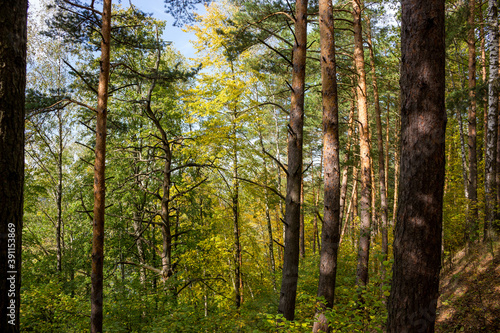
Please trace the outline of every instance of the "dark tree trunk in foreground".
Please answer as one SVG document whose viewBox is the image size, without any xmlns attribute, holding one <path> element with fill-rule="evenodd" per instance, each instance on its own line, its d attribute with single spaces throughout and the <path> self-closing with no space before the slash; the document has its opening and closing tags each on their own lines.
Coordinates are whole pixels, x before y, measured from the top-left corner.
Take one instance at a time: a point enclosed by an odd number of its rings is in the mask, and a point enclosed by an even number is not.
<svg viewBox="0 0 500 333">
<path fill-rule="evenodd" d="M 477 202 L 477 166 L 476 139 L 477 135 L 476 128 L 476 96 L 475 92 L 476 86 L 476 41 L 474 29 L 475 27 L 475 9 L 476 5 L 475 0 L 469 0 L 469 12 L 468 23 L 469 27 L 468 38 L 469 57 L 468 61 L 469 73 L 468 85 L 469 89 L 469 105 L 468 120 L 469 124 L 468 128 L 469 166 L 468 193 L 468 208 L 467 223 L 468 227 L 467 236 L 467 242 L 468 244 L 477 240 L 477 234 L 478 230 L 477 221 L 478 217 Z"/>
<path fill-rule="evenodd" d="M 106 141 L 106 125 L 109 75 L 110 69 L 110 49 L 111 17 L 111 0 L 104 0 L 103 9 L 101 39 L 101 53 L 100 70 L 98 92 L 98 98 L 96 132 L 96 139 L 94 173 L 94 208 L 93 233 L 91 289 L 91 333 L 103 332 L 103 286 L 104 232 L 105 196 L 105 163 Z"/>
<path fill-rule="evenodd" d="M 2 63 L 0 67 L 0 211 L 0 331 L 5 332 L 19 332 L 20 304 L 21 243 L 23 212 L 24 156 L 24 127 L 25 105 L 26 67 L 27 20 L 27 10 L 28 4 L 26 0 L 0 1 L 0 59 Z"/>
<path fill-rule="evenodd" d="M 402 101 L 401 110 L 401 168 L 399 206 L 395 231 L 393 276 L 391 293 L 388 304 L 388 319 L 387 332 L 399 333 L 406 332 L 434 332 L 441 262 L 441 240 L 445 161 L 445 138 L 446 116 L 444 99 L 445 89 L 445 67 L 444 0 L 402 0 L 402 33 L 401 92 Z"/>
<path fill-rule="evenodd" d="M 339 153 L 338 111 L 334 31 L 334 23 L 332 5 L 332 0 L 319 0 L 319 16 L 321 59 L 322 93 L 323 119 L 323 150 L 324 172 L 324 216 L 322 236 L 322 246 L 320 254 L 320 272 L 318 288 L 318 297 L 324 297 L 327 309 L 333 307 L 337 265 L 337 258 L 340 240 L 340 176 Z M 313 328 L 313 332 L 328 331 L 328 322 L 324 313 L 324 307 L 322 303 L 317 310 L 316 319 Z"/>
<path fill-rule="evenodd" d="M 300 209 L 300 197 L 302 173 L 302 162 L 304 102 L 306 48 L 307 38 L 307 0 L 296 0 L 295 42 L 293 52 L 292 90 L 290 120 L 288 132 L 288 171 L 286 197 L 285 222 L 285 245 L 281 287 L 278 313 L 283 315 L 287 320 L 294 320 L 294 315 L 298 277 L 299 249 Z"/>
</svg>

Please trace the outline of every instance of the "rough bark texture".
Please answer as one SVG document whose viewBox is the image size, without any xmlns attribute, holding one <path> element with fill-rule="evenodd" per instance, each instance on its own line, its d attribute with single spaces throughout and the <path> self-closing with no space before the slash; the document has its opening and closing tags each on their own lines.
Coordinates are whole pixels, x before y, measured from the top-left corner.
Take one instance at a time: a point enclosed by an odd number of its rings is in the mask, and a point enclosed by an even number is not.
<svg viewBox="0 0 500 333">
<path fill-rule="evenodd" d="M 295 42 L 293 52 L 292 93 L 291 101 L 290 122 L 288 132 L 288 171 L 286 197 L 285 226 L 286 224 L 284 259 L 282 273 L 282 281 L 278 313 L 283 315 L 287 320 L 293 320 L 295 307 L 298 276 L 299 250 L 300 208 L 300 192 L 302 173 L 304 99 L 307 32 L 307 0 L 296 0 Z"/>
<path fill-rule="evenodd" d="M 476 128 L 476 96 L 475 92 L 476 84 L 476 58 L 475 17 L 476 5 L 475 0 L 469 0 L 469 12 L 468 23 L 469 27 L 468 38 L 469 57 L 468 62 L 469 79 L 468 80 L 469 94 L 468 133 L 468 145 L 469 149 L 468 153 L 469 165 L 468 194 L 469 198 L 468 207 L 468 218 L 467 222 L 468 226 L 467 239 L 468 243 L 475 241 L 479 235 L 477 234 L 478 228 L 477 221 L 478 217 L 477 202 L 477 166 L 476 139 L 477 135 Z"/>
<path fill-rule="evenodd" d="M 445 90 L 445 67 L 444 0 L 402 0 L 402 27 L 401 98 L 401 159 L 400 198 L 395 232 L 393 276 L 391 293 L 388 304 L 388 319 L 387 332 L 399 333 L 408 332 L 434 332 L 441 263 L 442 215 L 445 162 L 445 139 L 446 117 L 444 98 Z"/>
<path fill-rule="evenodd" d="M 326 308 L 333 308 L 337 266 L 337 259 L 340 242 L 340 174 L 339 153 L 338 108 L 335 53 L 334 24 L 332 0 L 319 0 L 319 16 L 321 60 L 322 94 L 323 120 L 323 150 L 324 172 L 324 214 L 322 234 L 322 246 L 320 254 L 320 264 L 319 269 L 320 273 L 318 287 L 318 297 L 323 297 L 326 301 Z M 329 331 L 328 322 L 324 313 L 324 304 L 319 304 L 316 313 L 316 321 L 313 327 L 313 332 Z"/>
<path fill-rule="evenodd" d="M 354 41 L 354 60 L 358 78 L 357 87 L 357 96 L 360 144 L 361 178 L 360 217 L 360 229 L 358 259 L 356 278 L 356 284 L 359 286 L 365 286 L 368 282 L 368 270 L 369 254 L 371 231 L 371 219 L 370 215 L 371 203 L 371 163 L 370 159 L 369 126 L 367 104 L 366 74 L 365 69 L 361 20 L 362 4 L 361 0 L 353 0 L 353 19 Z"/>
<path fill-rule="evenodd" d="M 485 212 L 484 235 L 484 240 L 489 240 L 492 236 L 493 228 L 495 217 L 496 198 L 495 193 L 496 150 L 497 142 L 498 92 L 498 71 L 499 49 L 498 14 L 498 8 L 497 1 L 493 0 L 488 0 L 488 16 L 489 38 L 490 58 L 488 88 L 488 99 L 487 130 L 485 150 Z"/>
<path fill-rule="evenodd" d="M 0 327 L 2 332 L 19 332 L 21 268 L 21 240 L 23 221 L 24 148 L 25 87 L 26 80 L 27 8 L 28 4 L 26 0 L 0 1 L 0 55 L 1 63 L 0 70 L 0 235 Z"/>
<path fill-rule="evenodd" d="M 101 53 L 97 112 L 95 157 L 94 170 L 94 208 L 92 257 L 91 290 L 91 333 L 103 332 L 103 272 L 104 250 L 105 190 L 105 164 L 106 142 L 106 126 L 109 76 L 110 68 L 111 0 L 104 0 L 103 5 Z"/>
</svg>

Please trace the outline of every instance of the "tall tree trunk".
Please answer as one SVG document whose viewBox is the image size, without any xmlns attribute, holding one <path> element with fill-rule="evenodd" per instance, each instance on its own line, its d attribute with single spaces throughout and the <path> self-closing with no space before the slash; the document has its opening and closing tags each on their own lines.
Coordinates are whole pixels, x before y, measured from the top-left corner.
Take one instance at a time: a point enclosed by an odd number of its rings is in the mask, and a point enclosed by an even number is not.
<svg viewBox="0 0 500 333">
<path fill-rule="evenodd" d="M 98 102 L 96 119 L 96 138 L 94 172 L 94 209 L 92 258 L 91 291 L 91 333 L 103 332 L 103 272 L 104 250 L 104 232 L 105 210 L 105 169 L 106 135 L 107 105 L 108 97 L 108 87 L 110 68 L 111 16 L 111 0 L 103 0 L 103 8 L 101 38 L 101 51 L 100 70 L 98 92 Z"/>
<path fill-rule="evenodd" d="M 371 206 L 371 174 L 370 157 L 369 126 L 367 104 L 366 76 L 365 69 L 361 20 L 362 4 L 361 0 L 353 0 L 353 19 L 354 41 L 354 58 L 356 70 L 358 76 L 357 91 L 358 112 L 360 140 L 361 184 L 360 213 L 360 232 L 359 241 L 358 260 L 356 276 L 356 285 L 363 287 L 368 283 L 368 270 L 369 254 L 371 231 L 370 210 Z"/>
<path fill-rule="evenodd" d="M 346 195 L 347 195 L 348 175 L 348 171 L 349 167 L 348 163 L 350 159 L 351 143 L 353 139 L 353 126 L 355 106 L 355 101 L 353 97 L 351 100 L 351 106 L 349 115 L 348 126 L 348 132 L 347 145 L 345 150 L 343 163 L 344 165 L 342 172 L 341 188 L 340 193 L 340 215 L 339 220 L 342 222 L 344 216 Z M 353 86 L 353 93 L 355 93 L 355 89 Z"/>
<path fill-rule="evenodd" d="M 238 310 L 243 300 L 243 285 L 241 269 L 242 263 L 242 258 L 240 238 L 239 215 L 239 190 L 238 167 L 238 149 L 237 144 L 236 121 L 237 114 L 235 109 L 234 111 L 233 118 L 233 169 L 232 192 L 233 229 L 234 237 L 234 258 L 235 280 L 234 286 L 235 288 L 235 305 Z"/>
<path fill-rule="evenodd" d="M 489 44 L 490 52 L 489 78 L 488 83 L 488 104 L 487 127 L 487 138 L 485 150 L 485 211 L 484 234 L 484 241 L 489 240 L 492 236 L 494 222 L 495 218 L 496 200 L 495 192 L 496 188 L 495 180 L 496 164 L 497 129 L 498 115 L 498 74 L 499 46 L 498 17 L 498 8 L 497 1 L 493 0 L 488 0 L 488 7 Z"/>
<path fill-rule="evenodd" d="M 476 56 L 475 17 L 476 5 L 475 0 L 469 0 L 469 12 L 468 23 L 469 27 L 468 38 L 469 57 L 468 62 L 469 77 L 468 81 L 469 93 L 468 133 L 468 145 L 469 149 L 468 153 L 469 165 L 468 194 L 469 198 L 468 205 L 467 226 L 468 224 L 467 237 L 467 243 L 474 242 L 478 237 L 477 233 L 478 229 L 477 222 L 478 217 L 477 202 L 477 174 L 476 131 L 476 96 L 475 92 L 476 86 Z"/>
<path fill-rule="evenodd" d="M 402 46 L 401 77 L 400 81 L 402 102 L 401 115 L 401 178 L 400 199 L 395 234 L 393 275 L 391 293 L 388 304 L 388 317 L 387 332 L 399 333 L 404 332 L 434 332 L 441 262 L 441 241 L 444 176 L 445 172 L 445 135 L 446 121 L 445 98 L 445 0 L 402 0 Z"/>
<path fill-rule="evenodd" d="M 370 21 L 368 18 L 367 25 L 368 29 L 367 36 L 369 47 L 371 71 L 372 71 L 374 96 L 375 111 L 377 131 L 378 153 L 379 180 L 380 194 L 380 206 L 381 204 L 380 216 L 382 224 L 381 232 L 382 236 L 382 255 L 383 255 L 381 267 L 381 276 L 383 280 L 386 275 L 385 266 L 382 262 L 387 260 L 388 256 L 388 206 L 387 202 L 386 179 L 385 161 L 383 137 L 382 129 L 381 114 L 379 96 L 375 65 L 375 61 L 371 33 Z"/>
<path fill-rule="evenodd" d="M 140 266 L 140 281 L 142 286 L 145 287 L 145 267 L 144 269 L 145 262 L 143 245 L 142 234 L 143 233 L 142 226 L 142 220 L 141 215 L 134 211 L 133 214 L 132 224 L 133 224 L 134 235 L 137 249 Z"/>
<path fill-rule="evenodd" d="M 61 111 L 62 110 L 58 110 L 57 114 L 58 120 L 58 129 L 59 133 L 58 144 L 58 159 L 57 163 L 58 173 L 58 181 L 56 195 L 57 214 L 56 229 L 56 248 L 57 270 L 58 272 L 62 272 L 62 241 L 61 230 L 63 222 L 62 219 L 62 195 L 63 187 L 62 189 L 63 173 L 62 169 L 63 145 L 63 121 Z"/>
<path fill-rule="evenodd" d="M 319 14 L 321 61 L 323 123 L 323 146 L 324 176 L 324 215 L 319 269 L 320 273 L 318 287 L 318 297 L 323 297 L 327 304 L 319 303 L 316 312 L 316 321 L 313 327 L 313 332 L 329 332 L 329 326 L 325 313 L 325 304 L 330 310 L 333 306 L 337 266 L 337 259 L 340 242 L 340 173 L 338 119 L 338 106 L 335 53 L 334 24 L 332 0 L 319 0 Z"/>
<path fill-rule="evenodd" d="M 282 281 L 278 311 L 288 320 L 294 320 L 294 315 L 298 277 L 299 249 L 300 207 L 300 190 L 302 175 L 303 125 L 304 107 L 305 76 L 307 36 L 307 0 L 296 0 L 295 41 L 293 53 L 292 90 L 290 120 L 288 135 L 288 168 L 285 221 L 286 226 L 285 237 L 285 248 Z"/>
<path fill-rule="evenodd" d="M 485 23 L 483 19 L 483 11 L 480 5 L 479 16 L 480 26 L 480 37 L 481 57 L 480 55 L 481 63 L 481 75 L 483 83 L 486 83 L 487 79 L 487 74 L 486 51 L 486 41 L 484 27 Z M 484 154 L 484 150 L 486 146 L 487 138 L 487 121 L 488 103 L 487 98 L 485 95 L 483 98 L 484 107 L 483 108 L 483 117 L 481 125 L 482 125 L 483 131 L 482 141 L 478 147 L 477 151 L 478 155 L 478 160 L 482 161 Z"/>
<path fill-rule="evenodd" d="M 305 258 L 305 234 L 304 213 L 304 185 L 303 176 L 301 180 L 300 199 L 300 207 L 301 205 L 300 214 L 300 222 L 299 241 L 300 245 L 299 250 L 300 258 Z"/>
<path fill-rule="evenodd" d="M 3 332 L 19 332 L 20 306 L 21 264 L 21 249 L 23 218 L 24 153 L 25 96 L 26 76 L 27 13 L 28 4 L 26 0 L 0 1 L 0 58 L 2 62 L 0 69 L 0 120 L 0 230 L 1 236 L 0 241 L 0 326 Z"/>
<path fill-rule="evenodd" d="M 273 288 L 276 292 L 277 289 L 275 273 L 276 273 L 276 267 L 274 253 L 274 249 L 273 232 L 271 218 L 269 203 L 269 191 L 267 187 L 264 193 L 266 221 L 267 221 L 268 241 L 269 258 L 271 278 L 272 278 Z M 267 164 L 266 159 L 264 159 L 264 182 L 265 186 L 269 186 L 269 176 Z M 262 132 L 259 132 L 259 139 L 262 150 L 264 150 L 264 145 L 262 136 Z"/>
<path fill-rule="evenodd" d="M 401 121 L 399 116 L 395 123 L 395 127 L 396 131 L 395 136 L 396 139 L 394 145 L 395 146 L 394 151 L 394 164 L 395 162 L 394 171 L 394 185 L 393 208 L 393 214 L 391 224 L 394 228 L 397 215 L 398 202 L 399 198 L 399 190 L 400 158 L 401 146 L 400 137 L 400 133 Z M 399 111 L 400 105 L 400 101 L 398 98 L 397 108 Z"/>
</svg>

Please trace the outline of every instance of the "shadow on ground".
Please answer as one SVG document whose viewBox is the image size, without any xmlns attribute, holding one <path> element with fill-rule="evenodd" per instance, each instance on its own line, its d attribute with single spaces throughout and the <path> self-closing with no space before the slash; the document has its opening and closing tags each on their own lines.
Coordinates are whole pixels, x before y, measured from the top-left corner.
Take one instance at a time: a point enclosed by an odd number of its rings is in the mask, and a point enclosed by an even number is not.
<svg viewBox="0 0 500 333">
<path fill-rule="evenodd" d="M 467 254 L 463 251 L 457 254 L 452 261 L 446 263 L 442 271 L 440 289 L 440 298 L 438 304 L 438 312 L 435 331 L 440 333 L 457 332 L 481 332 L 496 333 L 500 332 L 500 245 L 478 245 Z"/>
</svg>

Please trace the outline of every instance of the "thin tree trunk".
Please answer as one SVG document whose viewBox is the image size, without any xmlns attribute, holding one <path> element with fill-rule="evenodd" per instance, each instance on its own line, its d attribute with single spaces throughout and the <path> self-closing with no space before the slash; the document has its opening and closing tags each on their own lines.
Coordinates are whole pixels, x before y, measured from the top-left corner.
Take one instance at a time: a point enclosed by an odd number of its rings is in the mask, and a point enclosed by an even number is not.
<svg viewBox="0 0 500 333">
<path fill-rule="evenodd" d="M 23 217 L 24 154 L 25 102 L 26 72 L 27 16 L 28 1 L 23 0 L 15 1 L 0 1 L 0 56 L 2 64 L 0 68 L 0 196 L 0 261 L 0 327 L 2 331 L 7 333 L 20 332 L 20 303 L 22 235 Z"/>
<path fill-rule="evenodd" d="M 391 293 L 388 304 L 388 317 L 387 332 L 393 333 L 410 332 L 434 332 L 439 284 L 439 276 L 441 264 L 442 216 L 445 167 L 445 138 L 446 120 L 445 97 L 445 0 L 402 0 L 402 46 L 401 77 L 400 81 L 402 102 L 401 115 L 401 180 L 400 199 L 395 234 L 393 275 Z"/>
<path fill-rule="evenodd" d="M 61 230 L 63 221 L 62 220 L 62 189 L 63 174 L 62 170 L 63 140 L 63 121 L 61 113 L 63 111 L 58 110 L 57 114 L 58 120 L 58 129 L 59 133 L 58 148 L 58 159 L 57 163 L 58 171 L 58 180 L 56 197 L 57 213 L 56 236 L 56 248 L 57 270 L 58 272 L 62 272 L 62 251 Z"/>
<path fill-rule="evenodd" d="M 304 187 L 303 176 L 301 180 L 300 199 L 300 206 L 301 204 L 300 213 L 300 225 L 299 238 L 300 246 L 299 250 L 300 258 L 305 258 L 305 235 L 304 214 Z"/>
<path fill-rule="evenodd" d="M 364 65 L 364 57 L 361 18 L 362 4 L 361 0 L 353 0 L 353 19 L 354 41 L 355 46 L 354 51 L 354 56 L 356 71 L 358 76 L 357 93 L 360 146 L 361 175 L 360 222 L 360 232 L 359 241 L 358 260 L 356 276 L 356 284 L 361 287 L 367 286 L 368 280 L 368 269 L 371 229 L 370 213 L 371 203 L 371 175 L 370 156 L 369 127 L 367 103 L 366 75 Z"/>
<path fill-rule="evenodd" d="M 103 8 L 101 38 L 101 51 L 100 70 L 98 90 L 98 102 L 96 119 L 96 138 L 94 172 L 94 209 L 92 258 L 91 291 L 91 333 L 98 333 L 103 332 L 103 272 L 104 250 L 104 232 L 105 210 L 105 164 L 106 142 L 106 126 L 107 114 L 108 88 L 110 68 L 111 14 L 111 0 L 103 0 Z"/>
<path fill-rule="evenodd" d="M 483 83 L 486 83 L 487 79 L 486 49 L 486 41 L 484 27 L 483 12 L 481 6 L 479 11 L 480 29 L 480 37 L 481 57 L 480 55 L 481 63 L 481 74 Z M 485 95 L 483 98 L 483 117 L 482 126 L 483 134 L 482 141 L 478 147 L 478 160 L 482 161 L 484 154 L 484 150 L 486 146 L 487 138 L 487 121 L 488 103 L 487 98 Z"/>
<path fill-rule="evenodd" d="M 478 217 L 477 202 L 477 164 L 476 141 L 476 96 L 475 92 L 476 86 L 476 56 L 475 17 L 476 5 L 475 0 L 469 0 L 469 12 L 468 23 L 469 27 L 468 40 L 469 56 L 468 63 L 469 77 L 468 81 L 469 93 L 468 133 L 469 163 L 468 196 L 469 196 L 468 207 L 468 218 L 467 243 L 469 244 L 477 239 L 477 233 L 478 229 L 477 222 Z"/>
<path fill-rule="evenodd" d="M 142 220 L 137 212 L 133 211 L 133 220 L 132 222 L 134 231 L 134 235 L 139 258 L 140 268 L 140 281 L 142 286 L 145 287 L 145 271 L 144 267 L 145 263 L 142 236 Z"/>
<path fill-rule="evenodd" d="M 485 211 L 484 234 L 484 242 L 492 238 L 493 228 L 495 218 L 496 200 L 495 192 L 496 188 L 495 180 L 496 174 L 496 158 L 498 110 L 498 59 L 499 51 L 498 12 L 497 2 L 494 0 L 488 0 L 488 7 L 489 40 L 490 54 L 489 76 L 488 85 L 488 104 L 487 127 L 487 138 L 485 152 Z"/>
<path fill-rule="evenodd" d="M 235 280 L 234 286 L 235 288 L 235 305 L 238 310 L 243 300 L 243 286 L 241 269 L 242 261 L 239 221 L 239 190 L 238 167 L 238 152 L 236 130 L 236 109 L 233 116 L 233 169 L 232 192 L 233 229 L 234 237 L 234 258 Z"/>
<path fill-rule="evenodd" d="M 319 9 L 320 40 L 321 56 L 322 97 L 323 115 L 323 157 L 325 170 L 324 175 L 324 215 L 322 237 L 322 248 L 320 256 L 318 292 L 318 297 L 322 297 L 326 300 L 326 304 L 320 303 L 316 310 L 316 321 L 313 327 L 313 332 L 329 332 L 329 327 L 325 312 L 325 306 L 330 310 L 333 306 L 336 278 L 338 250 L 340 243 L 340 173 L 338 119 L 338 106 L 335 53 L 334 24 L 332 0 L 319 0 Z"/>
<path fill-rule="evenodd" d="M 397 215 L 398 202 L 399 196 L 399 189 L 400 159 L 400 155 L 401 149 L 400 144 L 401 144 L 399 139 L 400 135 L 401 119 L 398 117 L 397 121 L 395 122 L 396 134 L 395 136 L 396 138 L 394 153 L 395 157 L 394 158 L 395 163 L 394 178 L 394 186 L 393 209 L 393 214 L 392 218 L 391 227 L 394 227 Z M 398 100 L 398 105 L 397 109 L 401 108 L 400 107 L 400 103 Z"/>
<path fill-rule="evenodd" d="M 351 100 L 351 107 L 349 115 L 348 126 L 348 133 L 347 144 L 346 148 L 343 162 L 344 166 L 342 170 L 342 175 L 340 197 L 340 216 L 339 218 L 341 222 L 344 216 L 346 195 L 347 195 L 348 175 L 348 171 L 349 167 L 348 163 L 350 158 L 351 145 L 353 133 L 353 128 L 355 105 L 354 96 Z M 353 96 L 355 92 L 355 88 L 353 86 Z"/>
<path fill-rule="evenodd" d="M 277 289 L 275 273 L 276 273 L 276 269 L 274 253 L 274 246 L 272 225 L 270 212 L 269 201 L 269 193 L 267 187 L 264 193 L 265 195 L 265 211 L 267 224 L 268 238 L 268 245 L 270 265 L 271 276 L 273 285 L 273 289 L 276 291 Z M 266 159 L 264 159 L 264 181 L 266 186 L 269 186 L 268 181 L 269 183 L 269 177 Z M 264 149 L 264 145 L 261 132 L 259 132 L 259 136 L 260 144 L 263 151 Z"/>
<path fill-rule="evenodd" d="M 385 161 L 383 137 L 382 129 L 381 114 L 379 96 L 375 65 L 375 60 L 371 35 L 370 21 L 368 18 L 367 23 L 368 30 L 367 36 L 369 47 L 371 71 L 372 71 L 374 96 L 375 112 L 377 129 L 378 155 L 380 198 L 380 203 L 381 207 L 380 214 L 382 225 L 381 231 L 382 237 L 382 250 L 381 277 L 384 281 L 386 274 L 386 266 L 382 263 L 388 259 L 388 206 L 387 202 L 386 179 Z"/>
<path fill-rule="evenodd" d="M 299 249 L 300 207 L 300 187 L 302 176 L 302 160 L 304 101 L 306 56 L 307 36 L 307 0 L 296 0 L 295 42 L 293 52 L 292 92 L 289 131 L 288 132 L 288 168 L 285 221 L 286 225 L 285 238 L 285 248 L 282 281 L 278 313 L 283 315 L 286 320 L 294 320 L 294 315 L 298 277 Z"/>
</svg>

